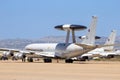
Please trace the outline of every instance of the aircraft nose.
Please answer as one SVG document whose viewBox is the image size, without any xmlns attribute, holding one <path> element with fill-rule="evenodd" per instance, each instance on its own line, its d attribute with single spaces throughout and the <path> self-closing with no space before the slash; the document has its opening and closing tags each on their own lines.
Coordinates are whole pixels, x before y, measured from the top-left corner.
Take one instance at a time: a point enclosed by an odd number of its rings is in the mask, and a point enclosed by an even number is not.
<svg viewBox="0 0 120 80">
<path fill-rule="evenodd" d="M 31 48 L 31 44 L 26 46 L 25 45 L 25 50 L 30 50 Z"/>
</svg>

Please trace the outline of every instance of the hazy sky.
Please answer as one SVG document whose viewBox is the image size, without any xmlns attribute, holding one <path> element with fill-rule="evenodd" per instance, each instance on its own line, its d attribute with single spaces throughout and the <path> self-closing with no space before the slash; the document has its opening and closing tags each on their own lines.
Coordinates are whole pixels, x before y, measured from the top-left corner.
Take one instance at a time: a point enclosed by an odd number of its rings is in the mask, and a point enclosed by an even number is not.
<svg viewBox="0 0 120 80">
<path fill-rule="evenodd" d="M 112 29 L 116 29 L 118 34 L 116 35 L 120 35 L 120 0 L 0 0 L 0 39 L 13 38 L 31 38 L 31 39 L 35 38 L 39 38 L 47 36 L 62 36 L 66 35 L 66 33 L 62 31 L 55 30 L 54 27 L 54 26 L 62 24 L 77 24 L 84 25 L 88 27 L 89 27 L 89 23 L 91 22 L 91 16 L 95 15 L 98 16 L 97 33 L 97 35 L 102 36 L 108 36 Z M 76 35 L 81 35 L 85 34 L 86 31 L 80 31 L 82 32 L 77 32 Z"/>
</svg>

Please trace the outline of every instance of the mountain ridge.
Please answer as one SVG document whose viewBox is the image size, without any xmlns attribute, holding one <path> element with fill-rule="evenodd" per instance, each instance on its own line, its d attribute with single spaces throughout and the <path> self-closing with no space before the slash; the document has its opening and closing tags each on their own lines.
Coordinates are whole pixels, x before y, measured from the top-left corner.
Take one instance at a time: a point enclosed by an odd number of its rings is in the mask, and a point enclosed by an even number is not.
<svg viewBox="0 0 120 80">
<path fill-rule="evenodd" d="M 0 48 L 11 48 L 20 49 L 24 49 L 25 46 L 32 43 L 60 43 L 61 41 L 61 43 L 65 42 L 65 37 L 63 36 L 48 36 L 46 37 L 45 37 L 37 39 L 18 39 L 20 38 L 14 39 L 0 39 Z M 101 39 L 97 40 L 96 39 L 96 44 L 104 44 L 107 38 L 108 37 L 101 37 Z M 116 39 L 115 43 L 118 44 L 119 43 L 120 45 L 120 36 L 117 36 Z M 80 43 L 82 41 L 78 38 L 76 38 L 77 43 Z M 70 39 L 70 42 L 72 42 L 72 39 Z"/>
</svg>

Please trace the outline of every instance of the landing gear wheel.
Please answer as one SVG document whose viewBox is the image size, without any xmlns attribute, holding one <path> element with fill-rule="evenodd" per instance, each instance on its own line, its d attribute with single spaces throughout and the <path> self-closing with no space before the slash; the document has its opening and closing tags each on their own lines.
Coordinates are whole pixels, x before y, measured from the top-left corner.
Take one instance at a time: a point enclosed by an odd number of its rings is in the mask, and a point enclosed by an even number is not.
<svg viewBox="0 0 120 80">
<path fill-rule="evenodd" d="M 114 58 L 114 55 L 109 55 L 106 57 L 110 58 Z"/>
<path fill-rule="evenodd" d="M 13 55 L 12 60 L 14 60 L 12 61 L 17 60 Z"/>
<path fill-rule="evenodd" d="M 8 60 L 8 58 L 4 56 L 3 57 L 2 55 L 1 60 Z"/>
<path fill-rule="evenodd" d="M 28 58 L 27 61 L 29 62 L 33 62 L 33 58 Z"/>
<path fill-rule="evenodd" d="M 52 59 L 48 58 L 44 58 L 44 63 L 52 63 Z"/>
<path fill-rule="evenodd" d="M 67 59 L 66 58 L 65 63 L 73 63 L 73 60 L 71 59 Z"/>
</svg>

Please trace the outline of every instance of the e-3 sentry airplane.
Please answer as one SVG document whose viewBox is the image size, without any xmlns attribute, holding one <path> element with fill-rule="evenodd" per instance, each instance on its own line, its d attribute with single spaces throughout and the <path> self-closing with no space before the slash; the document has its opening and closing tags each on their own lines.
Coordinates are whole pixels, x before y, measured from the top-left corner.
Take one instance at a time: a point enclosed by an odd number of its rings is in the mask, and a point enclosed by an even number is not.
<svg viewBox="0 0 120 80">
<path fill-rule="evenodd" d="M 81 54 L 80 51 L 84 49 L 83 48 L 83 47 L 76 44 L 75 43 L 76 42 L 75 39 L 75 31 L 78 30 L 82 30 L 86 29 L 86 26 L 80 25 L 67 24 L 63 25 L 59 25 L 54 28 L 67 31 L 66 42 L 64 43 L 42 43 L 30 44 L 25 47 L 25 50 L 29 51 L 27 52 L 31 52 L 31 51 L 38 55 L 45 57 L 44 62 L 51 62 L 51 58 L 49 57 L 58 58 L 64 58 L 68 60 L 66 60 L 67 62 L 71 61 L 68 59 L 72 57 L 74 56 L 78 56 L 76 55 Z M 22 56 L 24 55 L 20 55 L 23 53 L 16 53 L 18 54 L 16 55 L 13 54 L 14 51 L 14 49 L 0 49 L 2 50 L 6 50 L 9 52 L 3 53 L 3 57 L 2 57 L 3 59 L 7 57 L 8 56 L 12 56 L 14 55 L 14 57 L 16 56 L 17 58 L 17 55 L 23 57 Z M 74 43 L 69 43 L 68 41 L 69 41 L 70 32 L 72 32 L 73 42 Z M 19 49 L 18 52 L 21 52 Z M 85 51 L 82 51 L 82 52 L 83 53 Z M 15 51 L 17 52 L 17 50 Z"/>
<path fill-rule="evenodd" d="M 51 57 L 56 58 L 54 57 L 58 58 L 62 58 L 66 59 L 65 61 L 66 63 L 70 63 L 74 61 L 71 59 L 71 58 L 81 55 L 90 51 L 98 47 L 99 47 L 101 46 L 91 45 L 86 43 L 84 44 L 85 43 L 79 44 L 77 44 L 75 39 L 75 35 L 74 31 L 76 30 L 80 30 L 79 29 L 78 25 L 59 25 L 55 27 L 56 29 L 63 30 L 67 31 L 66 42 L 64 43 L 54 43 L 38 44 L 31 44 L 25 47 L 26 50 L 37 51 L 38 51 L 38 54 L 36 51 L 36 54 L 41 56 L 41 55 L 45 57 Z M 90 37 L 95 38 L 95 31 L 97 19 L 97 17 L 93 16 L 92 18 L 92 22 L 90 26 L 91 29 L 93 29 L 93 32 L 91 32 L 91 35 L 89 35 L 89 39 L 91 39 Z M 72 32 L 72 35 L 73 43 L 69 43 L 69 40 L 70 32 Z M 45 58 L 44 61 L 45 62 L 51 62 L 51 59 L 49 58 Z M 90 40 L 91 44 L 93 44 L 94 40 L 93 38 L 92 40 Z M 42 52 L 39 52 L 40 50 Z"/>
<path fill-rule="evenodd" d="M 79 60 L 87 60 L 88 58 L 88 60 L 92 58 L 93 58 L 94 55 L 98 55 L 102 57 L 110 57 L 108 58 L 112 57 L 111 58 L 119 54 L 117 54 L 117 53 L 113 51 L 113 48 L 115 47 L 111 46 L 107 46 L 107 47 L 98 48 L 93 50 L 78 57 Z M 115 43 L 116 31 L 117 30 L 112 30 L 110 35 L 106 41 L 104 45 L 114 44 Z M 93 44 L 94 44 L 94 43 L 93 42 Z"/>
<path fill-rule="evenodd" d="M 63 30 L 67 31 L 66 42 L 64 43 L 42 43 L 30 44 L 25 47 L 25 51 L 26 50 L 29 52 L 33 52 L 38 55 L 44 57 L 44 62 L 52 62 L 52 58 L 60 58 L 65 59 L 65 62 L 67 63 L 71 63 L 74 61 L 70 58 L 75 57 L 81 55 L 90 51 L 97 48 L 107 46 L 113 46 L 113 44 L 109 45 L 93 45 L 93 46 L 85 44 L 80 44 L 76 43 L 75 36 L 75 31 L 78 30 L 82 30 L 86 29 L 86 26 L 81 25 L 65 24 L 66 25 L 61 25 L 55 26 L 56 29 Z M 72 32 L 72 35 L 73 43 L 69 43 L 70 32 Z M 18 50 L 18 52 L 21 52 L 21 50 Z M 25 54 L 23 53 L 25 52 L 21 53 L 19 54 Z M 15 50 L 10 50 L 13 51 Z M 11 55 L 10 53 L 9 55 Z"/>
<path fill-rule="evenodd" d="M 83 47 L 80 46 L 75 44 L 76 40 L 75 42 L 75 31 L 78 30 L 83 30 L 87 28 L 86 26 L 80 25 L 68 24 L 64 24 L 66 25 L 59 25 L 54 28 L 67 31 L 66 42 L 64 43 L 44 43 L 30 44 L 25 47 L 25 50 L 28 50 L 26 51 L 22 50 L 24 51 L 13 49 L 9 49 L 1 48 L 0 50 L 4 51 L 6 52 L 3 52 L 2 60 L 3 59 L 8 59 L 9 56 L 14 56 L 14 58 L 24 58 L 22 57 L 26 54 L 24 53 L 32 53 L 30 52 L 34 53 L 33 52 L 38 55 L 45 57 L 47 57 L 47 58 L 44 59 L 44 62 L 51 62 L 51 59 L 49 58 L 48 57 L 66 58 L 67 59 L 71 58 L 72 56 L 76 56 Z M 72 32 L 73 42 L 74 43 L 70 43 L 67 41 L 69 41 L 70 32 Z M 14 53 L 14 52 L 19 52 L 15 54 Z"/>
</svg>

